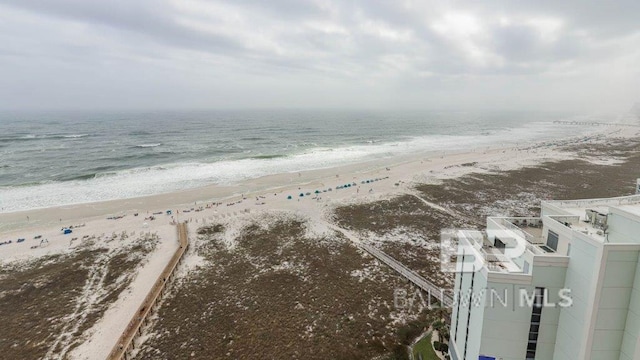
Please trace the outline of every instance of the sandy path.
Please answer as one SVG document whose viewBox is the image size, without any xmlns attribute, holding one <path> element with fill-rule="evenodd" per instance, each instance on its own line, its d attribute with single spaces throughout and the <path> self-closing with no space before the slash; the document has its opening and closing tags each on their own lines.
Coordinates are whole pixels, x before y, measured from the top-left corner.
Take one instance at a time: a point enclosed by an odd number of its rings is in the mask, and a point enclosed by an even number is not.
<svg viewBox="0 0 640 360">
<path fill-rule="evenodd" d="M 132 317 L 152 287 L 154 282 L 169 261 L 179 245 L 177 238 L 175 226 L 167 225 L 160 228 L 159 234 L 160 242 L 157 247 L 138 271 L 136 276 L 129 287 L 122 292 L 116 302 L 110 306 L 103 316 L 89 331 L 89 339 L 76 348 L 69 354 L 71 359 L 105 359 L 110 352 Z"/>
<path fill-rule="evenodd" d="M 105 278 L 108 272 L 107 263 L 109 257 L 109 253 L 102 253 L 95 261 L 90 269 L 88 278 L 79 296 L 77 297 L 73 312 L 65 320 L 64 326 L 51 345 L 44 359 L 54 359 L 65 358 L 74 340 L 73 335 L 79 328 L 85 319 L 99 299 L 98 295 L 103 287 Z M 58 352 L 58 347 L 62 349 Z"/>
</svg>

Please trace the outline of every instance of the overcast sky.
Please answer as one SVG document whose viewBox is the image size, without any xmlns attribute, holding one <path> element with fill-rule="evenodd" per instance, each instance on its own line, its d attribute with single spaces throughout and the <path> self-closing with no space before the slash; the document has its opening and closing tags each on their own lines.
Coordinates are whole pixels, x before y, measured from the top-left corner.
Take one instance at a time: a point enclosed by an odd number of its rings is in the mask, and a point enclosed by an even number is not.
<svg viewBox="0 0 640 360">
<path fill-rule="evenodd" d="M 405 108 L 524 109 L 602 111 L 623 111 L 640 99 L 640 1 L 542 0 L 473 1 L 283 0 L 0 0 L 0 109 L 49 108 L 109 109 L 148 108 Z"/>
</svg>

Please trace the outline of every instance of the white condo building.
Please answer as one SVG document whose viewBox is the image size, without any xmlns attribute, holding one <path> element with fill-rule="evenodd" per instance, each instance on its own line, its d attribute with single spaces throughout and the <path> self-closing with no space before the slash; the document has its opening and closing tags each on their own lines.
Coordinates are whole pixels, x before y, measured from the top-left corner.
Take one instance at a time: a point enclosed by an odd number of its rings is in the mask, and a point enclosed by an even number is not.
<svg viewBox="0 0 640 360">
<path fill-rule="evenodd" d="M 542 203 L 540 218 L 516 218 L 492 217 L 487 219 L 487 232 L 482 236 L 468 232 L 460 232 L 458 236 L 459 243 L 458 268 L 454 289 L 458 301 L 454 304 L 451 319 L 450 355 L 452 359 L 483 359 L 522 360 L 535 359 L 572 360 L 581 359 L 604 360 L 640 360 L 640 194 L 626 197 L 569 201 L 547 201 Z"/>
</svg>

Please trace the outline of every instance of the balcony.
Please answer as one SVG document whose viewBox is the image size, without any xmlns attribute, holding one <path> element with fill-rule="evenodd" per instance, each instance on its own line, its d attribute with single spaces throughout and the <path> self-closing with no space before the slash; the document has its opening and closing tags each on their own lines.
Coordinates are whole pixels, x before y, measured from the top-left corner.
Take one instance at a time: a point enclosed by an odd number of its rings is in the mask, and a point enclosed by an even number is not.
<svg viewBox="0 0 640 360">
<path fill-rule="evenodd" d="M 482 259 L 482 263 L 490 272 L 509 273 L 522 273 L 521 267 L 514 262 L 509 256 L 505 255 L 504 250 L 496 247 L 488 240 L 486 233 L 462 231 L 461 244 L 470 245 L 467 249 L 470 249 L 473 253 L 469 254 Z"/>
<path fill-rule="evenodd" d="M 607 231 L 606 219 L 603 223 L 597 222 L 590 222 L 587 220 L 582 220 L 580 216 L 576 215 L 563 216 L 559 216 L 551 215 L 549 218 L 566 227 L 589 236 L 594 239 L 601 241 L 604 241 L 606 237 L 606 229 Z"/>
<path fill-rule="evenodd" d="M 544 243 L 542 232 L 543 223 L 541 218 L 537 217 L 506 217 L 502 218 L 490 218 L 493 220 L 499 225 L 506 229 L 514 231 L 516 233 L 523 233 L 526 241 L 531 244 L 540 244 Z"/>
<path fill-rule="evenodd" d="M 547 246 L 543 233 L 543 222 L 541 217 L 494 217 L 488 219 L 488 229 L 507 231 L 507 238 L 524 239 L 528 251 L 535 255 L 546 255 L 553 254 L 556 252 Z"/>
</svg>

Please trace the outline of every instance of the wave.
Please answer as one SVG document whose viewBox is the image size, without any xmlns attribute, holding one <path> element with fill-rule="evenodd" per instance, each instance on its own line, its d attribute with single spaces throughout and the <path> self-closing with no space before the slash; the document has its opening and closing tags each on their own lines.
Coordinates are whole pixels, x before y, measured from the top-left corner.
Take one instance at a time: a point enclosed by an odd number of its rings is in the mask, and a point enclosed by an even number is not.
<svg viewBox="0 0 640 360">
<path fill-rule="evenodd" d="M 81 138 L 91 136 L 88 134 L 42 134 L 40 135 L 28 134 L 19 139 L 26 140 L 31 140 L 52 139 L 62 139 L 77 138 Z"/>
<path fill-rule="evenodd" d="M 136 136 L 140 136 L 151 135 L 151 133 L 143 130 L 136 130 L 138 131 L 133 131 L 129 133 L 129 135 Z"/>
<path fill-rule="evenodd" d="M 136 145 L 133 147 L 142 148 L 148 148 L 157 147 L 162 145 L 162 143 L 151 143 L 149 144 L 142 144 Z"/>
<path fill-rule="evenodd" d="M 82 138 L 92 136 L 89 134 L 83 133 L 81 134 L 32 134 L 13 136 L 8 136 L 0 137 L 0 141 L 6 142 L 15 141 L 33 141 L 44 140 L 67 139 L 71 139 Z"/>
<path fill-rule="evenodd" d="M 23 187 L 1 188 L 0 193 L 5 211 L 14 211 L 45 207 L 144 196 L 189 189 L 212 184 L 233 184 L 245 180 L 278 173 L 294 173 L 300 171 L 332 167 L 352 163 L 406 154 L 415 154 L 436 151 L 455 151 L 467 149 L 515 145 L 533 141 L 557 139 L 567 136 L 573 136 L 574 128 L 540 122 L 514 128 L 507 128 L 490 132 L 460 135 L 429 135 L 417 137 L 409 137 L 396 141 L 350 144 L 331 146 L 317 146 L 303 150 L 293 149 L 287 154 L 268 154 L 251 156 L 240 159 L 224 159 L 213 162 L 198 161 L 175 163 L 129 169 L 115 169 L 97 168 L 87 169 L 86 172 L 68 180 Z M 141 144 L 136 147 L 155 147 L 161 144 Z"/>
<path fill-rule="evenodd" d="M 272 155 L 258 155 L 250 157 L 252 159 L 274 159 L 286 157 L 288 155 L 279 154 L 276 154 Z"/>
<path fill-rule="evenodd" d="M 239 140 L 244 141 L 261 141 L 266 139 L 262 137 L 261 137 L 244 137 Z"/>
<path fill-rule="evenodd" d="M 2 142 L 21 141 L 26 141 L 38 139 L 34 136 L 36 135 L 27 135 L 25 136 L 0 136 L 0 141 Z"/>
<path fill-rule="evenodd" d="M 93 179 L 97 177 L 98 173 L 89 173 L 85 174 L 75 175 L 71 176 L 63 177 L 58 178 L 58 181 L 64 182 L 78 180 L 86 180 Z"/>
</svg>

